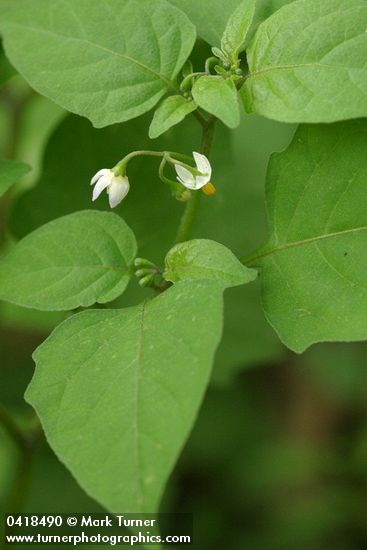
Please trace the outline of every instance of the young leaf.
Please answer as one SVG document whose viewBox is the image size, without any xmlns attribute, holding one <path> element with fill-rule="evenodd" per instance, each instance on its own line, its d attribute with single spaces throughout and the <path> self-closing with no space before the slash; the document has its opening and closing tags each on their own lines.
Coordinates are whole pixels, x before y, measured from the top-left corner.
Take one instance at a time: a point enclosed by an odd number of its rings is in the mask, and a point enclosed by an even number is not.
<svg viewBox="0 0 367 550">
<path fill-rule="evenodd" d="M 124 291 L 130 279 L 131 265 L 136 255 L 137 246 L 133 233 L 122 219 L 115 214 L 92 211 L 83 211 L 59 218 L 39 228 L 19 242 L 0 262 L 0 298 L 21 306 L 44 310 L 71 310 L 80 306 L 87 307 L 97 302 L 105 303 L 113 300 Z"/>
<path fill-rule="evenodd" d="M 208 281 L 181 282 L 151 301 L 123 310 L 91 310 L 75 315 L 59 326 L 35 352 L 34 358 L 37 365 L 34 377 L 26 393 L 26 399 L 36 410 L 41 420 L 49 443 L 60 459 L 71 471 L 85 491 L 112 512 L 131 511 L 152 512 L 156 510 L 163 488 L 195 419 L 209 376 L 214 353 L 220 338 L 222 323 L 222 285 Z"/>
<path fill-rule="evenodd" d="M 3 34 L 6 52 L 14 65 L 36 90 L 50 98 L 66 109 L 89 118 L 97 128 L 134 118 L 151 109 L 168 90 L 175 87 L 172 83 L 190 53 L 195 40 L 196 30 L 185 14 L 164 0 L 128 0 L 130 2 L 90 0 L 21 0 L 14 2 L 6 0 L 1 9 L 0 28 Z"/>
<path fill-rule="evenodd" d="M 0 197 L 14 184 L 31 169 L 27 164 L 16 161 L 8 160 L 4 160 L 0 159 Z"/>
<path fill-rule="evenodd" d="M 362 0 L 299 0 L 282 8 L 267 20 L 261 24 L 248 51 L 249 74 L 241 91 L 246 110 L 250 112 L 254 111 L 264 116 L 287 122 L 329 122 L 351 118 L 367 116 L 367 67 L 366 63 L 367 49 L 367 3 Z"/>
<path fill-rule="evenodd" d="M 228 62 L 226 55 L 222 52 L 222 50 L 216 47 L 212 47 L 212 51 L 213 55 L 219 59 L 224 63 Z M 226 74 L 226 70 L 222 67 L 221 68 Z"/>
<path fill-rule="evenodd" d="M 256 271 L 245 267 L 234 255 L 229 249 L 217 242 L 205 239 L 196 239 L 190 241 L 178 244 L 169 251 L 165 259 L 165 265 L 164 278 L 169 281 L 176 283 L 183 280 L 195 280 L 199 279 L 219 281 L 228 286 L 235 286 L 245 284 L 254 280 L 257 275 Z"/>
<path fill-rule="evenodd" d="M 243 46 L 255 14 L 255 0 L 244 0 L 237 8 L 229 20 L 225 29 L 221 42 L 221 49 L 229 58 L 234 63 L 237 61 L 239 52 L 240 52 Z"/>
<path fill-rule="evenodd" d="M 197 106 L 194 101 L 185 98 L 179 95 L 167 97 L 156 110 L 149 129 L 149 137 L 153 139 L 158 137 L 173 126 L 179 123 L 190 113 L 196 110 Z"/>
<path fill-rule="evenodd" d="M 237 91 L 234 82 L 230 79 L 224 79 L 220 76 L 202 76 L 196 80 L 192 89 L 194 99 L 198 105 L 210 113 L 216 116 L 230 128 L 234 128 L 238 126 L 240 122 L 240 114 Z"/>
<path fill-rule="evenodd" d="M 306 126 L 299 129 L 290 147 L 284 152 L 273 156 L 269 167 L 267 187 L 267 196 L 271 230 L 271 236 L 268 242 L 247 265 L 262 267 L 263 305 L 267 317 L 285 344 L 296 352 L 302 352 L 313 343 L 323 341 L 352 341 L 367 339 L 367 273 L 366 269 L 367 233 L 367 163 L 367 121 L 354 121 L 324 126 Z"/>
</svg>

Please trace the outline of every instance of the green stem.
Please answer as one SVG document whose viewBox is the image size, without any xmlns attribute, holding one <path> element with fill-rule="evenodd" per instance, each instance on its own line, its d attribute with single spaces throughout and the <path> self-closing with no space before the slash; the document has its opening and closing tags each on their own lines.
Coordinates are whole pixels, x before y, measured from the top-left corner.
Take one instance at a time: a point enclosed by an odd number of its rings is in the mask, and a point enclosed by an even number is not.
<svg viewBox="0 0 367 550">
<path fill-rule="evenodd" d="M 218 64 L 219 60 L 215 57 L 211 57 L 207 59 L 205 63 L 205 72 L 210 75 L 212 66 Z"/>
<path fill-rule="evenodd" d="M 161 181 L 169 187 L 173 195 L 176 196 L 177 191 L 177 187 L 178 188 L 182 187 L 178 184 L 178 182 L 171 180 L 164 175 L 164 171 L 167 160 L 164 156 L 160 164 L 159 171 L 159 177 Z"/>
<path fill-rule="evenodd" d="M 23 434 L 13 419 L 3 406 L 0 405 L 0 423 L 3 427 L 9 436 L 20 450 L 23 450 L 24 438 Z"/>
<path fill-rule="evenodd" d="M 181 93 L 190 90 L 192 86 L 192 79 L 198 76 L 204 76 L 208 74 L 207 72 L 201 72 L 193 72 L 184 78 L 180 85 L 180 89 Z"/>
<path fill-rule="evenodd" d="M 31 476 L 31 468 L 34 454 L 41 440 L 43 433 L 39 423 L 33 428 L 28 431 L 21 430 L 8 412 L 0 405 L 0 423 L 17 448 L 19 457 L 16 474 L 11 488 L 5 512 L 10 513 L 20 513 L 22 512 Z"/>
<path fill-rule="evenodd" d="M 15 159 L 21 130 L 22 116 L 24 111 L 34 96 L 35 92 L 32 88 L 27 89 L 25 93 L 19 97 L 12 92 L 11 86 L 6 85 L 2 89 L 0 96 L 0 100 L 5 104 L 10 116 L 10 129 L 5 151 L 5 157 L 9 159 Z"/>
<path fill-rule="evenodd" d="M 10 86 L 5 85 L 1 90 L 0 95 L 0 102 L 4 103 L 5 107 L 9 114 L 10 120 L 9 132 L 5 148 L 1 155 L 9 159 L 15 159 L 19 143 L 19 139 L 22 128 L 22 117 L 24 112 L 34 95 L 34 90 L 28 89 L 20 98 L 13 93 Z M 6 239 L 8 223 L 12 202 L 14 195 L 14 189 L 12 188 L 1 198 L 0 205 L 0 247 Z"/>
<path fill-rule="evenodd" d="M 182 158 L 192 162 L 192 158 L 178 153 L 166 151 L 160 151 L 140 150 L 131 152 L 118 162 L 114 169 L 116 175 L 125 175 L 126 165 L 127 167 L 128 162 L 134 158 L 142 156 L 160 157 L 163 161 L 168 162 L 173 165 L 177 164 L 187 169 L 195 175 L 201 175 L 201 172 L 191 165 L 177 159 Z"/>
<path fill-rule="evenodd" d="M 203 126 L 208 123 L 208 120 L 198 109 L 192 112 L 192 113 L 201 125 Z"/>
<path fill-rule="evenodd" d="M 133 151 L 127 155 L 117 163 L 114 169 L 116 175 L 125 175 L 126 167 L 129 161 L 137 157 L 141 156 L 164 157 L 167 153 L 164 151 L 158 151 L 142 150 L 137 151 Z"/>
<path fill-rule="evenodd" d="M 170 185 L 172 181 L 165 177 L 164 173 L 164 169 L 167 162 L 166 158 L 164 157 L 163 157 L 159 167 L 159 176 L 162 182 L 168 184 L 166 185 Z"/>
<path fill-rule="evenodd" d="M 186 241 L 190 238 L 200 204 L 202 194 L 199 190 L 192 193 L 192 197 L 187 203 L 180 222 L 175 242 L 178 243 Z M 203 125 L 202 141 L 201 143 L 200 152 L 209 158 L 211 147 L 213 142 L 215 125 L 217 119 L 215 117 L 211 117 L 206 124 Z"/>
<path fill-rule="evenodd" d="M 120 162 L 127 162 L 133 158 L 136 157 L 140 156 L 144 156 L 163 157 L 166 153 L 166 151 L 158 151 L 144 150 L 140 150 L 138 151 L 134 151 L 125 156 Z"/>
<path fill-rule="evenodd" d="M 30 483 L 33 459 L 34 453 L 32 448 L 26 452 L 25 449 L 19 459 L 17 472 L 13 482 L 11 490 L 6 507 L 6 513 L 13 514 L 18 514 L 22 513 L 24 509 L 24 505 Z"/>
</svg>

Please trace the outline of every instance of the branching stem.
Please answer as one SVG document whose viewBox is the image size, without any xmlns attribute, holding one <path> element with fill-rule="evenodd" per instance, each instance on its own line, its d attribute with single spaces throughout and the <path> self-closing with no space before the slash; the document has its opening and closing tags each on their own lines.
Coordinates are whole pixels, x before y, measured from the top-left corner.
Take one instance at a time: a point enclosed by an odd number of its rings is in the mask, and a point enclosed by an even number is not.
<svg viewBox="0 0 367 550">
<path fill-rule="evenodd" d="M 6 409 L 0 405 L 0 424 L 8 435 L 16 447 L 18 452 L 18 461 L 17 470 L 12 485 L 6 506 L 6 513 L 21 513 L 23 509 L 31 474 L 31 468 L 34 454 L 43 436 L 42 428 L 39 423 L 33 428 L 26 431 L 21 429 Z"/>
<path fill-rule="evenodd" d="M 22 451 L 24 443 L 24 437 L 22 432 L 12 417 L 4 407 L 0 404 L 0 423 L 9 436 L 13 441 L 18 448 Z"/>
<path fill-rule="evenodd" d="M 190 238 L 199 207 L 202 193 L 198 192 L 194 192 L 191 199 L 187 203 L 180 222 L 175 242 L 178 243 L 186 241 Z M 213 141 L 216 119 L 215 117 L 211 117 L 206 123 L 202 125 L 202 140 L 200 150 L 201 153 L 208 157 L 209 157 Z"/>
<path fill-rule="evenodd" d="M 163 162 L 164 160 L 163 167 L 167 162 L 173 165 L 179 165 L 189 170 L 195 175 L 201 175 L 201 172 L 187 162 L 192 162 L 192 158 L 175 152 L 165 151 L 138 150 L 130 153 L 120 160 L 117 164 L 113 169 L 116 175 L 125 175 L 126 169 L 127 164 L 133 159 L 142 156 L 161 157 Z M 188 161 L 184 163 L 180 158 Z M 162 162 L 161 164 L 161 170 L 162 168 Z"/>
</svg>

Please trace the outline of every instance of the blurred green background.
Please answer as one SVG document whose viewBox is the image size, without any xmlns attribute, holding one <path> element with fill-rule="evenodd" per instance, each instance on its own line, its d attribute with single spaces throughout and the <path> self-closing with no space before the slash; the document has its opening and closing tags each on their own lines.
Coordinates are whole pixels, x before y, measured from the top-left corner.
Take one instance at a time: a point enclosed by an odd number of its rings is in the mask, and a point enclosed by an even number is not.
<svg viewBox="0 0 367 550">
<path fill-rule="evenodd" d="M 212 380 L 195 426 L 167 486 L 160 510 L 193 512 L 195 545 L 197 549 L 302 550 L 362 550 L 367 548 L 367 344 L 328 344 L 315 346 L 300 357 L 284 349 L 262 313 L 258 283 L 230 290 L 225 297 L 225 324 L 223 341 L 218 350 Z M 201 134 L 193 119 L 168 132 L 163 138 L 149 144 L 147 130 L 152 114 L 125 124 L 95 131 L 87 120 L 68 114 L 30 90 L 19 76 L 12 77 L 0 89 L 0 156 L 29 162 L 33 170 L 0 203 L 0 256 L 19 238 L 50 219 L 84 208 L 107 209 L 106 196 L 92 206 L 89 185 L 90 176 L 103 166 L 110 166 L 131 150 L 148 147 L 189 152 L 197 149 Z M 239 129 L 231 133 L 219 125 L 212 158 L 217 195 L 203 202 L 194 236 L 217 239 L 242 257 L 258 246 L 267 236 L 264 191 L 266 169 L 270 154 L 287 146 L 296 128 L 248 115 Z M 31 353 L 66 315 L 23 310 L 6 303 L 0 304 L 0 403 L 25 429 L 34 422 L 32 411 L 22 398 L 34 370 Z M 174 201 L 159 180 L 154 159 L 134 163 L 129 174 L 133 189 L 118 210 L 138 235 L 140 254 L 160 263 L 173 240 L 182 206 Z M 25 480 L 23 512 L 75 512 L 102 511 L 96 503 L 87 497 L 42 439 L 34 455 L 29 477 Z M 0 426 L 0 511 L 8 510 L 22 466 L 15 446 Z M 113 305 L 118 308 L 141 300 L 144 292 L 133 282 L 127 293 Z M 199 45 L 195 53 L 198 66 L 207 53 L 206 46 Z M 7 74 L 0 56 L 1 75 Z"/>
</svg>

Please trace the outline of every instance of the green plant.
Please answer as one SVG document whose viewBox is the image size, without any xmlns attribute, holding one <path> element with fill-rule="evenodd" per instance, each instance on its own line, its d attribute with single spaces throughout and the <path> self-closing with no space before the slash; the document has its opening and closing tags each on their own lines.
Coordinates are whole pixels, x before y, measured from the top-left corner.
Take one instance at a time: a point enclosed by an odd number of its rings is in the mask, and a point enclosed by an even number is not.
<svg viewBox="0 0 367 550">
<path fill-rule="evenodd" d="M 260 274 L 264 314 L 285 345 L 297 353 L 321 341 L 358 341 L 367 339 L 367 312 L 365 255 L 367 229 L 366 192 L 367 114 L 367 3 L 363 0 L 295 0 L 258 24 L 262 12 L 253 0 L 218 2 L 147 0 L 20 0 L 1 3 L 0 26 L 7 58 L 35 90 L 71 112 L 89 119 L 98 131 L 77 116 L 65 120 L 49 145 L 42 182 L 20 198 L 11 222 L 16 235 L 26 235 L 0 261 L 0 299 L 31 309 L 72 312 L 35 352 L 36 371 L 25 397 L 37 412 L 50 445 L 88 493 L 109 510 L 156 511 L 165 484 L 193 424 L 209 379 L 214 356 L 221 337 L 224 289 L 249 284 Z M 243 124 L 243 139 L 252 139 L 245 131 L 249 112 L 299 126 L 288 149 L 271 157 L 267 177 L 266 196 L 270 233 L 266 243 L 251 252 L 246 223 L 251 215 L 251 196 L 238 187 L 245 186 L 246 166 L 230 162 L 229 131 Z M 114 213 L 85 209 L 91 200 L 87 183 L 94 173 L 94 200 L 105 190 L 125 221 Z M 28 169 L 23 163 L 0 161 L 1 195 Z M 198 31 L 213 49 L 198 71 L 190 59 Z M 138 304 L 124 303 L 120 297 L 135 276 L 142 288 Z M 208 163 L 217 126 L 220 140 L 215 162 Z M 156 107 L 149 129 L 145 113 Z M 197 147 L 197 130 L 201 130 L 201 146 Z M 58 158 L 58 151 L 64 151 L 65 159 Z"/>
</svg>

